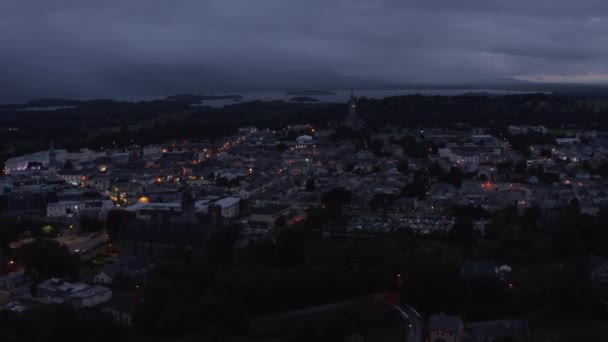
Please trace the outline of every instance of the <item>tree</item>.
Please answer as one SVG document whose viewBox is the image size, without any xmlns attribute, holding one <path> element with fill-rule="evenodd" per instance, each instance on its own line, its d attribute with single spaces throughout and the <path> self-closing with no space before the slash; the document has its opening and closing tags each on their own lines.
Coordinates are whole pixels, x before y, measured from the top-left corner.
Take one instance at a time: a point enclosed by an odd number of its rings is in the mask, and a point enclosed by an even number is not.
<svg viewBox="0 0 608 342">
<path fill-rule="evenodd" d="M 288 146 L 286 144 L 282 143 L 276 145 L 276 148 L 279 153 L 282 153 L 288 149 Z"/>
<path fill-rule="evenodd" d="M 102 220 L 93 217 L 85 216 L 81 216 L 79 221 L 80 225 L 79 228 L 80 232 L 84 233 L 97 232 L 104 230 L 105 226 L 105 222 Z"/>
<path fill-rule="evenodd" d="M 527 168 L 527 164 L 525 160 L 520 160 L 515 166 L 515 172 L 519 173 L 523 173 L 526 172 Z"/>
<path fill-rule="evenodd" d="M 66 247 L 52 240 L 46 240 L 38 239 L 21 247 L 17 252 L 17 260 L 25 264 L 27 273 L 35 279 L 44 279 L 54 277 L 77 277 L 79 269 L 79 259 L 77 255 L 71 255 Z"/>
<path fill-rule="evenodd" d="M 450 232 L 451 237 L 455 240 L 462 243 L 469 244 L 473 242 L 475 237 L 475 234 L 472 219 L 465 217 L 461 218 L 458 218 L 455 223 Z"/>
<path fill-rule="evenodd" d="M 36 341 L 43 339 L 51 341 L 87 341 L 96 342 L 107 341 L 124 342 L 132 340 L 125 329 L 109 315 L 96 310 L 77 310 L 68 304 L 49 304 L 19 313 L 6 310 L 0 312 L 0 330 L 4 341 L 21 341 L 25 342 Z"/>
<path fill-rule="evenodd" d="M 351 201 L 352 196 L 351 192 L 342 187 L 338 187 L 331 190 L 327 192 L 322 195 L 322 206 L 326 215 L 330 222 L 339 223 L 344 223 L 343 210 L 343 206 Z"/>
<path fill-rule="evenodd" d="M 274 225 L 277 227 L 281 228 L 286 226 L 287 224 L 287 222 L 284 216 L 280 216 L 275 220 Z"/>
<path fill-rule="evenodd" d="M 397 170 L 402 173 L 407 173 L 409 169 L 409 161 L 406 159 L 400 159 L 397 163 Z"/>
<path fill-rule="evenodd" d="M 350 163 L 346 163 L 343 168 L 344 172 L 352 172 L 355 166 L 354 164 Z"/>
<path fill-rule="evenodd" d="M 316 189 L 316 182 L 314 178 L 312 177 L 306 181 L 306 190 L 309 192 L 314 192 Z"/>
<path fill-rule="evenodd" d="M 496 167 L 499 172 L 503 172 L 502 173 L 511 171 L 513 168 L 513 163 L 511 160 L 507 160 L 507 161 L 496 163 Z"/>
<path fill-rule="evenodd" d="M 430 175 L 433 177 L 439 177 L 443 175 L 443 171 L 440 165 L 436 162 L 435 162 L 429 166 L 428 171 L 429 175 Z"/>
<path fill-rule="evenodd" d="M 402 194 L 409 197 L 415 197 L 419 199 L 423 199 L 426 195 L 426 193 L 429 187 L 429 181 L 418 172 L 414 176 L 414 177 L 412 182 L 405 185 L 402 189 Z"/>
<path fill-rule="evenodd" d="M 123 210 L 112 210 L 108 212 L 106 223 L 106 231 L 109 237 L 110 241 L 114 241 L 118 239 L 120 232 L 121 228 L 136 218 L 135 213 Z"/>
<path fill-rule="evenodd" d="M 394 195 L 379 193 L 381 194 L 375 194 L 368 204 L 370 208 L 370 209 L 375 211 L 381 209 L 383 210 L 383 213 L 386 213 L 389 205 L 391 203 L 395 200 Z"/>
<path fill-rule="evenodd" d="M 383 155 L 382 150 L 384 146 L 384 141 L 380 139 L 373 139 L 371 142 L 370 146 L 370 150 L 374 153 L 375 156 L 379 156 Z"/>
<path fill-rule="evenodd" d="M 72 161 L 68 159 L 66 159 L 64 163 L 64 170 L 65 170 L 69 171 L 74 170 L 74 165 Z"/>
</svg>

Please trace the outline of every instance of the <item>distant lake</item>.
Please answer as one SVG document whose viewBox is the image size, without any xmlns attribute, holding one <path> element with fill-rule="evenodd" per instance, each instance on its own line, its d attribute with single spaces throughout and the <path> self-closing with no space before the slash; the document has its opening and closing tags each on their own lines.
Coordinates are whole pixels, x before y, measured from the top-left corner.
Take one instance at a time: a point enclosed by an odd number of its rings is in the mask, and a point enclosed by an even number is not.
<svg viewBox="0 0 608 342">
<path fill-rule="evenodd" d="M 30 107 L 19 109 L 19 111 L 54 111 L 58 110 L 67 109 L 77 108 L 77 106 L 53 106 L 51 107 Z"/>
<path fill-rule="evenodd" d="M 415 94 L 430 95 L 456 96 L 468 93 L 486 93 L 496 95 L 519 94 L 531 93 L 532 92 L 518 91 L 479 89 L 403 89 L 399 90 L 354 90 L 355 97 L 365 97 L 375 99 L 380 99 L 393 96 L 411 95 Z M 276 101 L 280 100 L 288 102 L 290 98 L 295 97 L 292 95 L 287 95 L 287 92 L 234 92 L 230 93 L 214 93 L 205 95 L 219 95 L 238 94 L 242 96 L 242 101 L 236 102 L 231 99 L 210 100 L 206 100 L 199 104 L 195 104 L 191 106 L 202 106 L 221 107 L 242 102 L 257 101 Z M 331 90 L 335 94 L 321 95 L 310 95 L 310 97 L 320 100 L 313 103 L 346 103 L 350 97 L 350 90 Z"/>
</svg>

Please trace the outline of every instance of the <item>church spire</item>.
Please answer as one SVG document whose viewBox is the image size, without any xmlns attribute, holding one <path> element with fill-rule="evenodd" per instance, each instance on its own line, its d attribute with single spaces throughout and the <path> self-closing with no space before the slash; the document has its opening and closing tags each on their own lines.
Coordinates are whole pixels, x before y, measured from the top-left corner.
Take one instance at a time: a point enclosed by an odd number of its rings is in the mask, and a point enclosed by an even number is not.
<svg viewBox="0 0 608 342">
<path fill-rule="evenodd" d="M 48 165 L 49 169 L 54 169 L 57 167 L 57 163 L 56 154 L 54 147 L 54 143 L 52 139 L 50 142 L 49 153 L 49 163 Z"/>
</svg>

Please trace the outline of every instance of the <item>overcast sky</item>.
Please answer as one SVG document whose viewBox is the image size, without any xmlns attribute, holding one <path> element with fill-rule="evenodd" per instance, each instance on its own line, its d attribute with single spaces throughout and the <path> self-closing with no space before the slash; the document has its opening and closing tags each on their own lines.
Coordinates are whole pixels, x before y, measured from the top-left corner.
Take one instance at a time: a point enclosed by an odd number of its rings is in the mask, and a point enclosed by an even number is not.
<svg viewBox="0 0 608 342">
<path fill-rule="evenodd" d="M 529 80 L 592 82 L 608 80 L 608 0 L 516 0 L 502 1 L 480 0 L 430 0 L 418 1 L 396 0 L 175 0 L 0 0 L 0 75 L 5 81 L 2 86 L 41 91 L 53 86 L 52 79 L 64 86 L 84 87 L 104 82 L 111 87 L 112 72 L 143 64 L 178 65 L 233 66 L 286 70 L 296 69 L 334 71 L 346 75 L 377 80 L 405 83 L 461 82 L 502 77 L 516 77 Z"/>
</svg>

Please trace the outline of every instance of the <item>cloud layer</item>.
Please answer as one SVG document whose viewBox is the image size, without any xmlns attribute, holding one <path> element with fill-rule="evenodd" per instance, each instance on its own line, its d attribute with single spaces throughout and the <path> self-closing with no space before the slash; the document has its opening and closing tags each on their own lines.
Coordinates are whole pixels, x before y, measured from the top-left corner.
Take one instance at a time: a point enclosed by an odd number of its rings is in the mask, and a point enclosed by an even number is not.
<svg viewBox="0 0 608 342">
<path fill-rule="evenodd" d="M 351 76 L 403 83 L 463 82 L 508 77 L 532 80 L 567 81 L 606 81 L 608 72 L 608 2 L 592 0 L 520 0 L 502 1 L 472 0 L 464 1 L 442 0 L 411 1 L 405 0 L 208 0 L 204 1 L 132 0 L 79 1 L 75 0 L 26 0 L 0 2 L 0 73 L 4 82 L 0 95 L 18 92 L 36 94 L 52 93 L 53 88 L 103 93 L 118 86 L 116 72 L 124 75 L 134 65 L 253 67 L 261 69 L 334 71 Z"/>
</svg>

